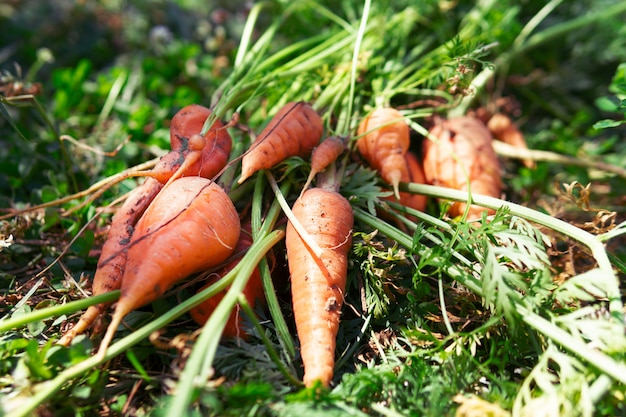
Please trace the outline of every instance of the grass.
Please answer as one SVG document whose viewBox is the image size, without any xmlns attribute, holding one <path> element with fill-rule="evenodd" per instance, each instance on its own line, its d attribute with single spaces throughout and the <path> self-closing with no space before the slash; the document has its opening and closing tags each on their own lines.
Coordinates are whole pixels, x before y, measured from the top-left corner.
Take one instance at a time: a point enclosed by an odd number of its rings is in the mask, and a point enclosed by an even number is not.
<svg viewBox="0 0 626 417">
<path fill-rule="evenodd" d="M 1 415 L 376 415 L 623 416 L 626 379 L 623 282 L 626 275 L 623 146 L 624 93 L 624 2 L 510 2 L 392 2 L 260 2 L 242 14 L 242 7 L 207 10 L 203 4 L 139 3 L 135 8 L 104 1 L 73 8 L 73 21 L 57 10 L 39 29 L 50 34 L 46 41 L 28 35 L 29 14 L 15 1 L 1 10 L 8 46 L 0 56 L 2 68 L 0 178 L 0 285 Z M 484 109 L 509 113 L 521 128 L 531 149 L 527 154 L 501 151 L 506 198 L 491 198 L 424 184 L 402 184 L 402 190 L 430 197 L 424 213 L 382 199 L 387 193 L 375 173 L 360 162 L 355 150 L 346 160 L 341 191 L 354 207 L 355 224 L 346 297 L 337 343 L 335 377 L 330 389 L 304 387 L 283 249 L 284 205 L 295 201 L 308 175 L 308 161 L 296 157 L 237 186 L 238 158 L 281 105 L 298 100 L 310 101 L 323 118 L 326 133 L 354 138 L 357 124 L 373 106 L 397 106 L 411 123 L 413 147 L 417 152 L 434 115 L 453 116 Z M 168 121 L 178 109 L 192 102 L 212 107 L 217 118 L 227 121 L 237 112 L 240 121 L 228 130 L 234 138 L 231 167 L 218 179 L 241 211 L 249 211 L 255 243 L 232 272 L 199 294 L 203 273 L 172 289 L 164 298 L 129 314 L 103 359 L 93 355 L 100 338 L 80 336 L 67 349 L 54 343 L 88 305 L 117 299 L 118 292 L 89 297 L 90 284 L 109 220 L 119 199 L 142 180 L 128 174 L 148 167 L 169 148 Z M 450 200 L 470 202 L 498 210 L 489 220 L 449 219 L 442 210 Z M 250 328 L 248 340 L 223 341 L 217 337 L 236 303 L 240 304 Z M 269 306 L 255 310 L 239 295 L 253 269 L 260 266 Z M 199 329 L 186 312 L 229 285 L 229 292 L 205 326 Z M 95 18 L 105 41 L 71 36 Z M 535 169 L 523 167 L 518 158 L 535 158 Z M 277 254 L 273 265 L 264 258 L 271 251 Z M 99 50 L 98 59 L 81 51 Z M 137 25 L 116 25 L 133 18 Z"/>
</svg>

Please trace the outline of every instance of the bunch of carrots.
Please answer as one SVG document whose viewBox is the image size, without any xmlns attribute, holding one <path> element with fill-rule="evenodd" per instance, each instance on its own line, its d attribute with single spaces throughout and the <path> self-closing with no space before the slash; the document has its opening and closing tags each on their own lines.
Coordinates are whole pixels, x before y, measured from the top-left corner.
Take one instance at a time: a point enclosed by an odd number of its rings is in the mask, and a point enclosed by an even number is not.
<svg viewBox="0 0 626 417">
<path fill-rule="evenodd" d="M 378 108 L 362 119 L 354 141 L 336 135 L 323 139 L 324 127 L 320 115 L 307 102 L 290 102 L 280 109 L 241 158 L 241 174 L 237 182 L 241 184 L 259 171 L 271 169 L 289 157 L 310 158 L 310 174 L 299 196 L 286 213 L 288 219 L 285 237 L 295 324 L 299 339 L 305 386 L 331 385 L 335 360 L 335 346 L 345 294 L 354 219 L 351 204 L 340 192 L 345 163 L 349 158 L 361 160 L 379 173 L 382 180 L 394 191 L 388 198 L 421 211 L 426 210 L 426 197 L 399 191 L 400 182 L 432 183 L 460 189 L 466 188 L 497 197 L 501 191 L 499 164 L 489 142 L 493 136 L 482 120 L 469 117 L 449 120 L 437 119 L 424 143 L 421 160 L 410 148 L 410 129 L 402 114 L 394 108 Z M 130 312 L 159 298 L 168 290 L 192 274 L 213 270 L 213 277 L 223 276 L 235 266 L 241 255 L 253 244 L 250 224 L 242 219 L 228 195 L 215 181 L 226 166 L 240 161 L 236 159 L 229 162 L 232 140 L 225 125 L 216 119 L 205 135 L 200 134 L 212 111 L 198 104 L 181 109 L 172 120 L 170 130 L 171 151 L 160 159 L 143 184 L 131 192 L 112 220 L 93 281 L 93 295 L 119 289 L 121 293 L 98 352 L 103 356 L 123 318 Z M 75 336 L 95 325 L 97 331 L 108 304 L 89 307 L 75 325 L 59 341 L 67 346 Z M 264 295 L 258 271 L 250 277 L 244 295 L 250 304 L 262 305 Z M 201 325 L 209 318 L 222 296 L 218 295 L 191 309 L 190 316 Z M 233 311 L 224 332 L 224 337 L 246 337 L 239 311 Z M 452 217 L 461 214 L 466 207 L 458 203 L 449 207 Z M 476 215 L 482 208 L 472 207 L 469 214 Z M 343 166 L 338 158 L 345 154 Z"/>
</svg>

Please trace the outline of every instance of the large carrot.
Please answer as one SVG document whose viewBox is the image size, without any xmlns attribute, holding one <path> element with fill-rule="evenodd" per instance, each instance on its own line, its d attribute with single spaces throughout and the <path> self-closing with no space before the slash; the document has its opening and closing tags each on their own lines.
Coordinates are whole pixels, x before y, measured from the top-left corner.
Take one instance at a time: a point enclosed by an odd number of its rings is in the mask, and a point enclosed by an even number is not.
<svg viewBox="0 0 626 417">
<path fill-rule="evenodd" d="M 104 243 L 92 284 L 92 290 L 93 296 L 120 289 L 122 282 L 122 278 L 127 259 L 127 251 L 134 229 L 135 224 L 164 185 L 152 178 L 148 178 L 143 184 L 134 189 L 113 217 L 107 239 Z M 84 332 L 105 310 L 109 304 L 99 304 L 89 307 L 81 317 L 77 324 L 64 334 L 59 343 L 66 346 L 70 344 L 74 337 Z"/>
<path fill-rule="evenodd" d="M 271 168 L 291 156 L 307 157 L 320 140 L 323 131 L 323 127 L 321 119 L 317 112 L 307 102 L 290 102 L 281 108 L 257 138 L 248 151 L 242 158 L 242 171 L 239 183 L 243 182 L 259 170 Z"/>
<path fill-rule="evenodd" d="M 335 349 L 341 309 L 343 304 L 347 273 L 347 258 L 351 245 L 351 236 L 353 224 L 353 211 L 348 201 L 334 189 L 317 187 L 306 190 L 295 202 L 292 210 L 293 214 L 313 240 L 317 243 L 322 250 L 321 256 L 317 257 L 312 250 L 304 241 L 290 222 L 286 230 L 286 248 L 291 280 L 293 307 L 304 370 L 304 384 L 309 387 L 319 380 L 324 387 L 329 385 L 332 379 L 335 360 Z"/>
<path fill-rule="evenodd" d="M 362 135 L 357 141 L 357 146 L 360 153 L 372 168 L 376 169 L 384 180 L 392 185 L 396 197 L 400 198 L 398 187 L 400 181 L 408 175 L 404 156 L 410 146 L 409 128 L 402 116 L 396 109 L 386 107 L 376 109 L 361 122 L 358 128 L 358 134 Z"/>
<path fill-rule="evenodd" d="M 250 277 L 243 291 L 243 295 L 251 306 L 261 305 L 265 303 L 265 297 L 259 269 L 257 267 Z M 191 309 L 189 312 L 193 320 L 200 325 L 204 325 L 223 298 L 227 290 L 226 289 Z M 226 338 L 233 338 L 238 337 L 246 339 L 247 335 L 243 326 L 243 318 L 240 313 L 240 309 L 237 304 L 229 317 L 223 332 L 222 336 Z M 252 238 L 250 232 L 250 224 L 246 223 L 242 228 L 239 240 L 235 249 L 234 255 L 244 254 L 252 244 Z M 224 276 L 236 266 L 241 259 L 237 257 L 210 277 L 212 278 L 197 292 L 202 291 L 211 285 L 217 280 Z"/>
<path fill-rule="evenodd" d="M 100 347 L 99 354 L 103 356 L 117 328 L 126 314 L 139 307 L 154 301 L 175 284 L 189 275 L 212 267 L 227 259 L 234 250 L 240 235 L 240 223 L 237 211 L 226 193 L 215 182 L 199 177 L 185 177 L 174 181 L 162 189 L 137 224 L 128 249 L 128 256 L 122 280 L 121 295 L 115 307 L 111 322 Z"/>
<path fill-rule="evenodd" d="M 424 171 L 428 182 L 434 185 L 461 190 L 467 190 L 468 184 L 472 193 L 496 197 L 500 197 L 502 187 L 500 165 L 492 145 L 492 137 L 490 132 L 480 119 L 468 115 L 447 120 L 437 120 L 435 124 L 430 131 L 430 139 L 425 140 L 423 145 L 424 155 Z M 483 211 L 493 215 L 494 211 L 473 205 L 469 210 L 468 219 L 480 218 Z M 448 213 L 452 218 L 463 214 L 467 205 L 463 203 L 455 203 L 450 206 Z"/>
<path fill-rule="evenodd" d="M 94 296 L 120 288 L 127 259 L 127 251 L 136 223 L 162 188 L 164 184 L 181 176 L 198 175 L 209 178 L 217 174 L 225 165 L 228 159 L 232 144 L 230 136 L 221 123 L 217 120 L 205 136 L 199 135 L 205 121 L 211 113 L 208 108 L 197 105 L 183 107 L 173 118 L 170 127 L 170 142 L 173 149 L 160 159 L 149 175 L 145 182 L 134 190 L 112 219 L 107 239 L 104 243 L 91 289 Z M 59 344 L 68 345 L 79 334 L 83 333 L 104 311 L 108 305 L 101 304 L 90 307 L 81 317 L 78 323 L 60 339 Z"/>
</svg>

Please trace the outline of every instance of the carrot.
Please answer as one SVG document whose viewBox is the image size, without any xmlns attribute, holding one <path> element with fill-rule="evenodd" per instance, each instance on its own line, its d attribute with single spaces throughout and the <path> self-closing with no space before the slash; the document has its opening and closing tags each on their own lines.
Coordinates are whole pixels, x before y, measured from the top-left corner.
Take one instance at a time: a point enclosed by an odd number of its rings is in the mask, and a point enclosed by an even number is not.
<svg viewBox="0 0 626 417">
<path fill-rule="evenodd" d="M 171 151 L 159 160 L 155 167 L 147 175 L 149 176 L 143 184 L 132 191 L 129 197 L 113 218 L 107 240 L 103 246 L 92 286 L 92 294 L 96 295 L 115 290 L 120 289 L 127 258 L 127 251 L 136 223 L 165 184 L 181 176 L 196 175 L 211 177 L 217 174 L 225 165 L 228 159 L 232 143 L 230 136 L 218 120 L 204 137 L 199 134 L 207 117 L 211 114 L 210 109 L 197 105 L 190 105 L 179 111 L 171 121 L 170 134 Z M 108 305 L 102 304 L 89 307 L 81 317 L 78 323 L 61 338 L 59 343 L 67 346 L 79 334 L 83 333 L 104 311 Z"/>
<path fill-rule="evenodd" d="M 227 259 L 234 250 L 240 235 L 240 223 L 238 214 L 232 202 L 222 188 L 212 181 L 199 177 L 183 177 L 164 187 L 138 222 L 129 245 L 120 296 L 98 354 L 103 357 L 107 348 L 124 316 L 134 309 L 154 301 L 175 284 L 189 275 L 212 267 Z"/>
<path fill-rule="evenodd" d="M 307 188 L 317 174 L 325 169 L 339 157 L 346 149 L 346 143 L 344 138 L 337 136 L 330 136 L 313 149 L 311 156 L 310 163 L 311 169 L 303 190 Z"/>
<path fill-rule="evenodd" d="M 376 109 L 360 123 L 357 134 L 362 135 L 357 141 L 357 147 L 360 153 L 372 168 L 376 169 L 384 180 L 392 185 L 396 198 L 400 198 L 398 187 L 400 181 L 408 176 L 404 155 L 410 146 L 409 128 L 402 116 L 396 109 L 386 107 Z"/>
<path fill-rule="evenodd" d="M 467 190 L 468 184 L 472 193 L 496 197 L 500 197 L 502 188 L 500 164 L 493 148 L 491 134 L 485 125 L 480 119 L 468 115 L 447 120 L 438 120 L 430 131 L 430 137 L 436 140 L 425 140 L 423 146 L 424 162 L 424 170 L 427 181 L 431 184 L 460 190 Z M 455 203 L 450 206 L 448 213 L 452 218 L 464 214 L 466 203 Z M 482 212 L 486 210 L 488 214 L 492 214 L 496 211 L 476 206 L 471 206 L 468 215 L 468 219 L 480 218 Z"/>
<path fill-rule="evenodd" d="M 120 289 L 122 282 L 122 278 L 127 259 L 127 251 L 134 229 L 135 224 L 163 186 L 156 179 L 148 178 L 143 184 L 133 190 L 130 195 L 113 217 L 107 239 L 104 243 L 92 284 L 92 294 L 97 295 Z M 69 345 L 75 336 L 84 332 L 107 308 L 109 304 L 98 304 L 88 308 L 74 327 L 64 334 L 59 343 L 65 346 Z"/>
<path fill-rule="evenodd" d="M 243 291 L 244 296 L 251 306 L 261 305 L 265 303 L 265 297 L 259 269 L 255 269 L 253 273 L 250 277 Z M 225 290 L 208 299 L 190 310 L 189 312 L 193 320 L 200 325 L 204 325 L 224 296 L 228 289 Z M 223 332 L 222 336 L 226 338 L 233 338 L 238 337 L 246 339 L 247 335 L 243 326 L 243 319 L 240 315 L 240 307 L 237 305 L 230 315 Z M 252 240 L 250 232 L 250 224 L 242 225 L 242 231 L 236 247 L 234 251 L 234 255 L 243 254 L 252 244 Z M 198 290 L 199 292 L 207 288 L 234 268 L 240 260 L 240 258 L 236 258 L 218 271 L 213 275 L 208 283 Z"/>
<path fill-rule="evenodd" d="M 405 161 L 407 168 L 407 175 L 402 177 L 402 182 L 408 182 L 422 184 L 426 183 L 424 171 L 421 163 L 417 157 L 413 152 L 409 151 L 404 156 Z M 405 192 L 400 192 L 400 203 L 408 207 L 421 211 L 425 211 L 427 199 L 425 195 L 416 194 Z"/>
<path fill-rule="evenodd" d="M 292 210 L 295 217 L 311 237 L 323 250 L 319 259 L 298 233 L 290 221 L 286 230 L 286 248 L 291 281 L 294 314 L 304 368 L 304 384 L 309 387 L 319 380 L 323 386 L 328 386 L 333 376 L 336 340 L 347 277 L 347 256 L 351 246 L 351 236 L 353 224 L 353 213 L 349 202 L 331 187 L 318 187 L 306 190 L 295 202 Z"/>
<path fill-rule="evenodd" d="M 196 103 L 185 107 L 176 113 L 170 124 L 170 142 L 172 150 L 161 158 L 153 170 L 157 179 L 162 183 L 166 183 L 173 176 L 198 176 L 212 178 L 227 164 L 232 146 L 232 140 L 225 127 L 220 121 L 216 120 L 204 137 L 199 135 L 207 118 L 211 115 L 211 110 Z"/>
<path fill-rule="evenodd" d="M 501 113 L 496 113 L 487 121 L 487 126 L 496 139 L 516 147 L 523 149 L 528 149 L 524 136 L 521 132 L 509 117 Z M 531 159 L 524 159 L 523 163 L 527 168 L 531 169 L 535 167 L 535 162 Z"/>
<path fill-rule="evenodd" d="M 262 132 L 242 158 L 242 172 L 238 183 L 242 183 L 256 172 L 263 169 L 269 169 L 291 156 L 307 157 L 320 140 L 323 130 L 323 125 L 320 117 L 310 104 L 303 102 L 290 102 L 281 108 Z"/>
</svg>

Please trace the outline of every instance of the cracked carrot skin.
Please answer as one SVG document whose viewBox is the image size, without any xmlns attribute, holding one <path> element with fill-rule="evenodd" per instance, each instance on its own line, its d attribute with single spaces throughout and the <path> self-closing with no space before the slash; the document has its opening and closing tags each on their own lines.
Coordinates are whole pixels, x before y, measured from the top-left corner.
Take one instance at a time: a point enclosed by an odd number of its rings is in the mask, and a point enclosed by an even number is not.
<svg viewBox="0 0 626 417">
<path fill-rule="evenodd" d="M 398 183 L 408 176 L 407 168 L 404 157 L 410 146 L 410 136 L 409 128 L 400 112 L 392 108 L 386 107 L 376 109 L 361 122 L 358 128 L 358 135 L 363 135 L 357 141 L 357 147 L 360 153 L 370 166 L 379 172 L 381 177 L 392 186 L 397 197 L 399 196 Z"/>
<path fill-rule="evenodd" d="M 291 102 L 283 106 L 259 135 L 248 151 L 242 158 L 242 173 L 238 182 L 242 183 L 257 171 L 271 168 L 289 157 L 296 156 L 305 157 L 311 154 L 312 150 L 320 141 L 323 131 L 323 126 L 321 118 L 308 102 Z"/>
<path fill-rule="evenodd" d="M 102 342 L 99 353 L 103 355 L 123 317 L 130 312 L 159 298 L 174 285 L 191 274 L 208 269 L 224 261 L 232 254 L 239 239 L 241 226 L 237 210 L 224 190 L 214 182 L 201 177 L 184 177 L 174 181 L 162 189 L 136 225 L 129 247 L 121 288 L 121 294 L 114 311 L 111 323 Z"/>
<path fill-rule="evenodd" d="M 322 188 L 311 188 L 304 192 L 292 208 L 293 213 L 311 237 L 322 249 L 322 256 L 318 259 L 313 252 L 304 242 L 290 222 L 286 230 L 286 248 L 291 281 L 293 306 L 296 326 L 304 369 L 304 384 L 310 387 L 318 380 L 324 386 L 329 386 L 334 372 L 336 340 L 346 285 L 348 258 L 350 248 L 353 223 L 353 211 L 348 201 L 336 191 Z"/>
</svg>

